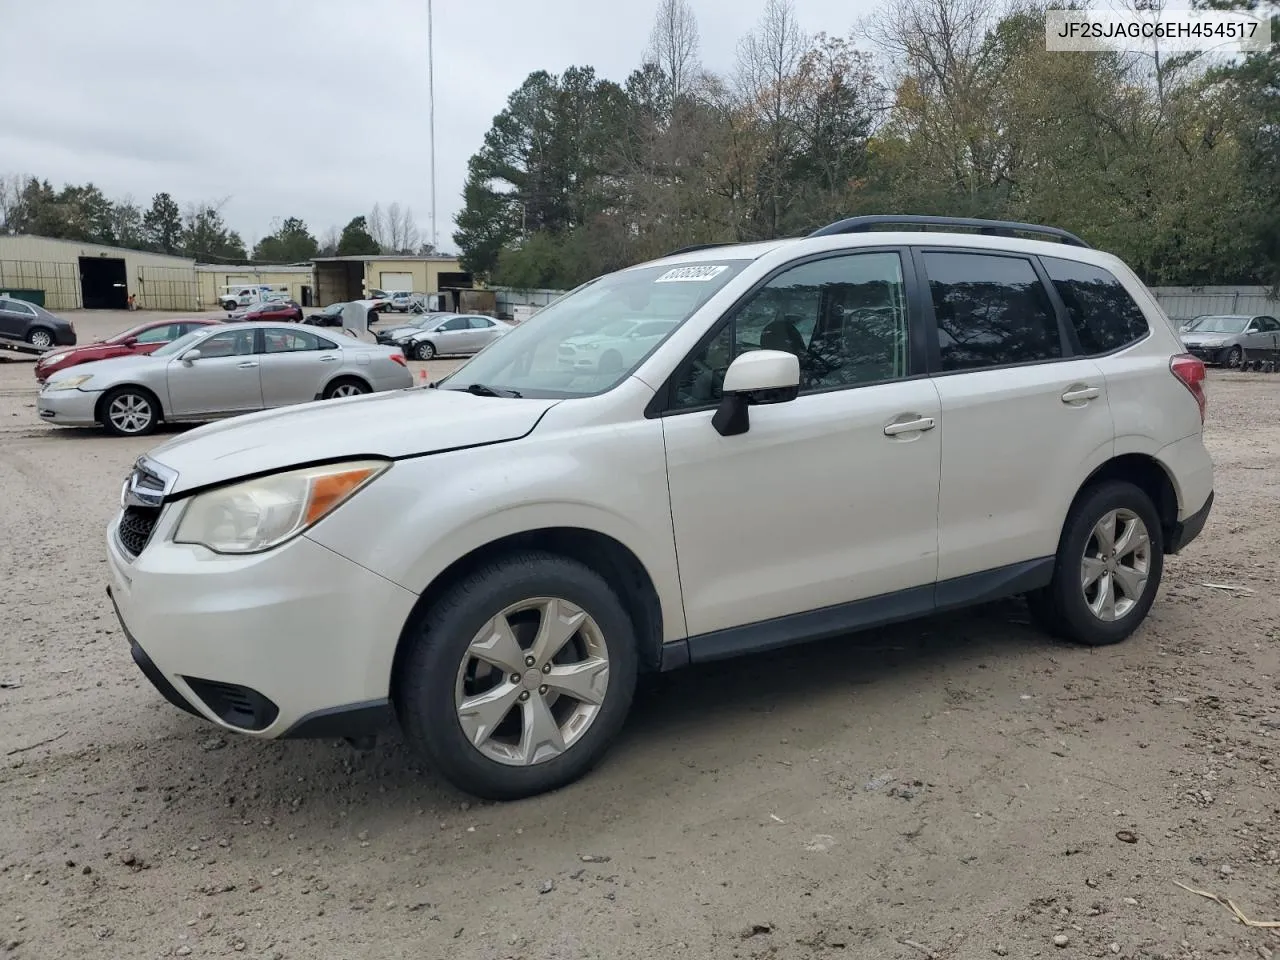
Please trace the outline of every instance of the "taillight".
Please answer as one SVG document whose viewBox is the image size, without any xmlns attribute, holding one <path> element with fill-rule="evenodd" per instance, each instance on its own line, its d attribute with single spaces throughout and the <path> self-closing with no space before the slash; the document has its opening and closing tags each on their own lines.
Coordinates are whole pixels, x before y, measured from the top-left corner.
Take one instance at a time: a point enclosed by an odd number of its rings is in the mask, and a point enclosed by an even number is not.
<svg viewBox="0 0 1280 960">
<path fill-rule="evenodd" d="M 1189 354 L 1174 355 L 1170 360 L 1170 369 L 1173 374 L 1191 393 L 1196 400 L 1199 407 L 1202 424 L 1204 423 L 1207 404 L 1207 398 L 1203 386 L 1206 376 L 1205 364 L 1198 358 Z"/>
<path fill-rule="evenodd" d="M 394 353 L 390 355 L 390 359 L 398 364 L 407 368 L 406 358 L 402 354 Z"/>
</svg>

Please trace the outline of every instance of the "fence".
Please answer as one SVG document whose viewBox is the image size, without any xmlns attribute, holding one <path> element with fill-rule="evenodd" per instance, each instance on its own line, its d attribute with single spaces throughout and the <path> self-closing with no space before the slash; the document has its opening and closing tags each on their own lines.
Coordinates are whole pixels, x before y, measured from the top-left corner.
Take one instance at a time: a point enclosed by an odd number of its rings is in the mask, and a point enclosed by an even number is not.
<svg viewBox="0 0 1280 960">
<path fill-rule="evenodd" d="M 78 268 L 74 263 L 16 260 L 0 260 L 0 289 L 36 289 L 45 291 L 44 305 L 51 310 L 71 310 L 80 308 L 82 304 Z"/>
<path fill-rule="evenodd" d="M 513 319 L 517 314 L 516 307 L 532 307 L 535 312 L 564 294 L 567 291 L 546 289 L 519 290 L 505 287 L 494 287 L 497 314 L 500 318 Z M 528 311 L 520 311 L 522 320 Z"/>
<path fill-rule="evenodd" d="M 1271 296 L 1268 288 L 1261 286 L 1207 286 L 1203 287 L 1151 287 L 1152 292 L 1170 318 L 1181 321 L 1204 315 L 1267 315 L 1280 318 L 1280 302 Z"/>
</svg>

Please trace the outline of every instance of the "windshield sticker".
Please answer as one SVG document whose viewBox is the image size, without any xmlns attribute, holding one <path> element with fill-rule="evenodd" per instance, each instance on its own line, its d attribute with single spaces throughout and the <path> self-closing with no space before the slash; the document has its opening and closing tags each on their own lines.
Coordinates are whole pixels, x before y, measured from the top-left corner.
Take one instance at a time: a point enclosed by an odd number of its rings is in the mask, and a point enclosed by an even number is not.
<svg viewBox="0 0 1280 960">
<path fill-rule="evenodd" d="M 728 269 L 727 265 L 699 265 L 674 268 L 656 278 L 655 283 L 672 282 L 702 282 L 709 281 Z"/>
</svg>

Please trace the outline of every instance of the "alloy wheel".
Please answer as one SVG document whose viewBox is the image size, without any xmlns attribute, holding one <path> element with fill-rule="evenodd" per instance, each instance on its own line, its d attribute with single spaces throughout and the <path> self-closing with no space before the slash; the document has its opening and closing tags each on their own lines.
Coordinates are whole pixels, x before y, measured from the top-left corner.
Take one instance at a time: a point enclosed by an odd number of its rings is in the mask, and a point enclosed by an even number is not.
<svg viewBox="0 0 1280 960">
<path fill-rule="evenodd" d="M 30 336 L 29 341 L 31 345 L 40 348 L 47 348 L 52 346 L 53 340 L 51 335 L 46 330 L 36 330 Z"/>
<path fill-rule="evenodd" d="M 1109 622 L 1123 619 L 1141 600 L 1145 592 L 1151 568 L 1152 555 L 1150 534 L 1143 520 L 1133 511 L 1121 508 L 1108 511 L 1096 523 L 1086 544 L 1081 564 L 1080 581 L 1086 604 L 1096 618 Z"/>
<path fill-rule="evenodd" d="M 609 681 L 609 659 L 605 636 L 594 619 L 581 608 L 561 598 L 539 597 L 514 603 L 491 618 L 471 640 L 459 666 L 455 687 L 455 710 L 466 740 L 486 758 L 508 766 L 530 766 L 553 760 L 573 747 L 593 725 L 605 700 Z"/>
<path fill-rule="evenodd" d="M 331 394 L 333 398 L 349 397 L 363 394 L 364 392 L 357 384 L 345 383 L 335 387 Z"/>
<path fill-rule="evenodd" d="M 114 398 L 108 408 L 108 417 L 114 427 L 122 433 L 130 434 L 144 432 L 150 425 L 154 416 L 151 403 L 142 395 L 125 393 Z"/>
</svg>

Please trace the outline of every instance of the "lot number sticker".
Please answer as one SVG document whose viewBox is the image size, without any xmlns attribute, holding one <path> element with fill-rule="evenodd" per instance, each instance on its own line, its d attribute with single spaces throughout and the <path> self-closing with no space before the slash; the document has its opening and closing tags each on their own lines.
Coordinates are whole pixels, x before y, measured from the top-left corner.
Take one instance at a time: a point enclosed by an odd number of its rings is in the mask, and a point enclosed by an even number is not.
<svg viewBox="0 0 1280 960">
<path fill-rule="evenodd" d="M 729 268 L 725 265 L 701 265 L 673 268 L 655 279 L 654 283 L 673 282 L 702 282 L 709 281 Z"/>
</svg>

